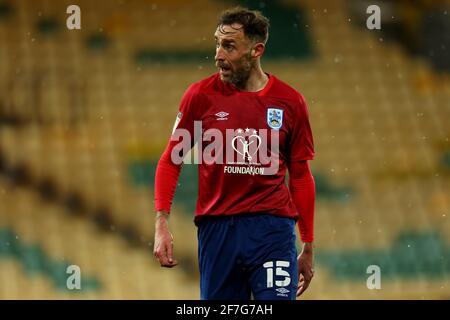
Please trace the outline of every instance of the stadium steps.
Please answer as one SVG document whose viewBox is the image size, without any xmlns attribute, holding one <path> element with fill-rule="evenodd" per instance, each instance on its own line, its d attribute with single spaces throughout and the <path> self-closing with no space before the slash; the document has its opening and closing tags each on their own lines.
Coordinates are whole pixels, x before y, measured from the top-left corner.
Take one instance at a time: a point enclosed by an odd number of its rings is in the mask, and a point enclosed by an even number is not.
<svg viewBox="0 0 450 320">
<path fill-rule="evenodd" d="M 48 178 L 55 184 L 57 195 L 57 200 L 60 206 L 71 207 L 75 215 L 88 214 L 84 216 L 97 224 L 96 219 L 107 219 L 109 216 L 97 216 L 100 210 L 106 209 L 105 214 L 110 214 L 110 222 L 106 221 L 100 225 L 106 224 L 105 229 L 124 232 L 123 237 L 137 237 L 136 241 L 141 245 L 153 238 L 154 221 L 152 195 L 147 187 L 135 187 L 129 174 L 126 160 L 122 162 L 110 157 L 115 153 L 106 145 L 106 150 L 101 147 L 97 151 L 88 141 L 102 141 L 102 137 L 91 137 L 86 140 L 77 136 L 73 137 L 60 130 L 46 132 L 51 139 L 44 134 L 40 136 L 35 134 L 31 131 L 21 131 L 22 134 L 4 135 L 3 153 L 7 155 L 6 162 L 11 163 L 24 164 L 29 170 L 28 176 L 31 184 L 28 188 L 37 193 L 41 191 L 36 187 Z M 173 211 L 175 215 L 179 216 L 180 224 L 190 226 L 179 228 L 174 221 L 172 231 L 181 238 L 187 237 L 194 238 L 196 229 L 192 222 L 193 215 L 185 216 L 175 207 Z M 194 274 L 196 269 L 196 263 L 194 258 L 196 254 L 196 243 L 180 241 L 180 258 L 190 263 L 186 272 Z M 22 149 L 15 148 L 19 140 Z"/>
<path fill-rule="evenodd" d="M 101 290 L 92 290 L 75 294 L 57 290 L 51 286 L 45 285 L 41 289 L 49 295 L 59 299 L 78 298 L 121 299 L 172 299 L 195 296 L 197 288 L 197 283 L 189 279 L 178 269 L 165 270 L 159 267 L 153 258 L 150 246 L 148 250 L 134 249 L 126 245 L 123 240 L 113 234 L 107 233 L 100 233 L 89 223 L 81 218 L 68 216 L 66 212 L 57 206 L 41 202 L 33 193 L 19 189 L 11 189 L 2 181 L 0 185 L 2 189 L 0 210 L 2 230 L 5 226 L 15 232 L 20 239 L 21 243 L 30 244 L 38 244 L 46 254 L 58 261 L 69 261 L 81 267 L 82 275 L 93 275 L 98 278 L 101 285 Z M 32 267 L 38 261 L 35 247 L 31 246 L 28 252 L 21 253 L 27 255 Z M 31 279 L 16 282 L 18 295 L 27 290 L 27 286 L 35 280 Z M 1 259 L 0 268 L 12 269 L 8 265 L 11 259 Z M 14 286 L 12 279 L 4 282 L 6 286 Z M 39 274 L 39 283 L 45 282 Z M 180 282 L 184 288 L 180 291 Z M 20 267 L 15 268 L 19 270 L 24 270 Z M 7 298 L 9 293 L 4 293 Z"/>
</svg>

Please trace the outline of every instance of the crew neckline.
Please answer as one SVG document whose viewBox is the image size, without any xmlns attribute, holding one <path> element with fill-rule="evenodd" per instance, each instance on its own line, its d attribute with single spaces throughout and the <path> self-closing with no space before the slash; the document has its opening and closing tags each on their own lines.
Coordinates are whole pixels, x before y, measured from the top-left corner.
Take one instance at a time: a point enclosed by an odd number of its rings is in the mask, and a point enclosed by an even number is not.
<svg viewBox="0 0 450 320">
<path fill-rule="evenodd" d="M 240 91 L 233 85 L 227 84 L 234 92 L 239 94 L 242 95 L 254 95 L 261 96 L 267 93 L 267 92 L 270 88 L 271 87 L 274 80 L 274 76 L 269 73 L 265 73 L 268 77 L 268 80 L 265 86 L 261 89 L 257 91 Z"/>
</svg>

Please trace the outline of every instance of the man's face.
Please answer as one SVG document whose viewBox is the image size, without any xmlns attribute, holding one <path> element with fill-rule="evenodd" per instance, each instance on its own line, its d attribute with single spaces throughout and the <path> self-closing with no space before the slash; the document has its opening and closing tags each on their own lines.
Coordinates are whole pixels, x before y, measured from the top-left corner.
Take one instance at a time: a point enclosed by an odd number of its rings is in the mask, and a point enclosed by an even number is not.
<svg viewBox="0 0 450 320">
<path fill-rule="evenodd" d="M 219 73 L 222 81 L 233 84 L 239 87 L 244 86 L 250 74 L 251 69 L 255 63 L 255 59 L 251 55 L 252 41 L 245 36 L 242 25 L 236 23 L 231 25 L 219 25 L 214 35 L 216 43 L 216 52 L 215 59 L 216 65 L 219 69 Z"/>
</svg>

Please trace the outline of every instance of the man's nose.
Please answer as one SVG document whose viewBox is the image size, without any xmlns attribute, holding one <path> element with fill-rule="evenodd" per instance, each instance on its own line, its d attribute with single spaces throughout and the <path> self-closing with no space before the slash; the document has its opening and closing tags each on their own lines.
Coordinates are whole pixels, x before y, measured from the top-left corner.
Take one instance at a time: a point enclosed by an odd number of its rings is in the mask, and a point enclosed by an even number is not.
<svg viewBox="0 0 450 320">
<path fill-rule="evenodd" d="M 224 59 L 223 49 L 219 46 L 216 50 L 215 59 L 217 61 L 223 61 Z"/>
</svg>

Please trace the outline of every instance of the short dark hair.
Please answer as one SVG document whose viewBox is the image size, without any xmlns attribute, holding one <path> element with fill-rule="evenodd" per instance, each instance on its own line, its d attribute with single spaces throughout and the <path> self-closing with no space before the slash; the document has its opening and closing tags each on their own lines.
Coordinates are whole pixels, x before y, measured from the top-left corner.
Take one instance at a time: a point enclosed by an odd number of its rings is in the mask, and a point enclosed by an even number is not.
<svg viewBox="0 0 450 320">
<path fill-rule="evenodd" d="M 243 27 L 244 35 L 248 37 L 250 40 L 255 41 L 266 43 L 268 39 L 269 19 L 263 15 L 260 11 L 254 10 L 250 10 L 246 8 L 238 6 L 224 11 L 220 14 L 218 22 L 218 26 L 223 25 L 231 25 L 234 23 L 240 23 Z"/>
</svg>

